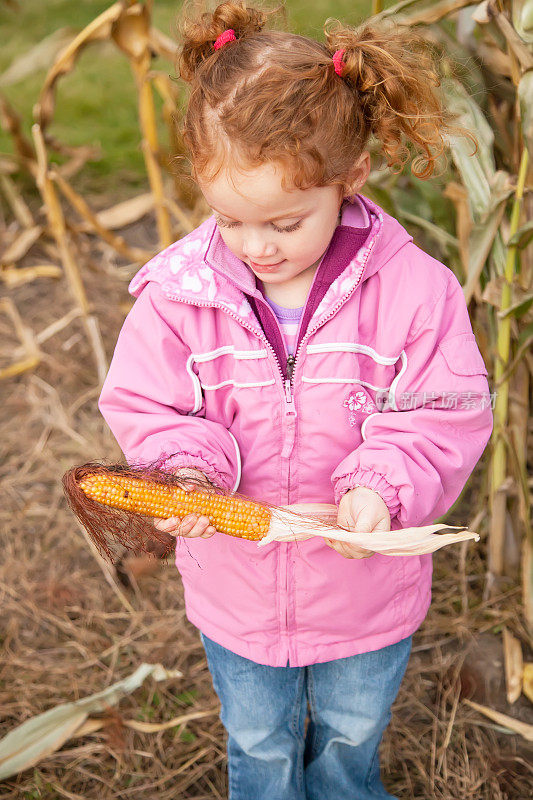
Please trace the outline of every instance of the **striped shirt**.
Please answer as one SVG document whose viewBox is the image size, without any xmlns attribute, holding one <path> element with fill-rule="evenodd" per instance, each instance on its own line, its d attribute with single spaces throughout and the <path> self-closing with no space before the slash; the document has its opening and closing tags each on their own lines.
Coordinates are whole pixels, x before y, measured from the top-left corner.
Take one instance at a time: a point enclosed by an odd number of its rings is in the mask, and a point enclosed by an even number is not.
<svg viewBox="0 0 533 800">
<path fill-rule="evenodd" d="M 296 339 L 300 320 L 303 312 L 304 306 L 297 308 L 286 308 L 279 305 L 264 295 L 264 298 L 272 309 L 276 317 L 286 345 L 288 353 L 294 355 L 296 346 Z"/>
</svg>

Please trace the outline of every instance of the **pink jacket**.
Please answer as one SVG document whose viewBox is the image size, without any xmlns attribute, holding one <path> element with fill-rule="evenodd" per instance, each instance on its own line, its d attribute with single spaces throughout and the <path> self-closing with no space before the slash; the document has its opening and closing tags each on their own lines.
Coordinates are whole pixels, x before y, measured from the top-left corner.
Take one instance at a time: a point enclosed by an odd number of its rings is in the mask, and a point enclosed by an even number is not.
<svg viewBox="0 0 533 800">
<path fill-rule="evenodd" d="M 377 490 L 389 506 L 393 529 L 430 523 L 451 508 L 484 449 L 493 427 L 487 373 L 473 335 L 461 287 L 450 270 L 414 245 L 405 228 L 368 199 L 358 195 L 344 206 L 342 220 L 311 286 L 291 381 L 280 345 L 279 330 L 250 270 L 225 247 L 212 218 L 153 258 L 133 279 L 130 289 L 138 298 L 123 326 L 99 404 L 129 463 L 167 459 L 167 466 L 195 466 L 224 488 L 279 505 L 304 502 L 337 503 L 344 492 L 358 484 Z M 349 561 L 324 545 L 320 539 L 257 548 L 256 544 L 217 533 L 213 538 L 178 540 L 175 560 L 183 579 L 188 619 L 214 641 L 256 662 L 276 666 L 301 666 L 379 649 L 412 634 L 424 619 L 430 601 L 432 557 L 384 557 Z M 328 269 L 338 273 L 330 284 L 324 279 Z"/>
</svg>

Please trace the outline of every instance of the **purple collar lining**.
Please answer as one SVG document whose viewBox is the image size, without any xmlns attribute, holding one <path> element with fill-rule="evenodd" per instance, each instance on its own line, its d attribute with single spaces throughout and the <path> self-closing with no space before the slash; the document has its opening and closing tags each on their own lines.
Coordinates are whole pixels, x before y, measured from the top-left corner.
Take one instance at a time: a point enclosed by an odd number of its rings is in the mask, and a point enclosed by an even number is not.
<svg viewBox="0 0 533 800">
<path fill-rule="evenodd" d="M 307 299 L 299 328 L 298 340 L 296 344 L 296 351 L 307 329 L 310 319 L 333 281 L 343 272 L 367 239 L 371 228 L 370 222 L 366 228 L 353 228 L 342 224 L 336 228 L 329 246 L 316 273 Z M 286 361 L 287 354 L 282 335 L 274 313 L 261 292 L 261 282 L 256 279 L 256 290 L 253 294 L 246 294 L 256 316 L 260 322 L 265 335 L 274 349 L 284 376 L 287 379 Z"/>
</svg>

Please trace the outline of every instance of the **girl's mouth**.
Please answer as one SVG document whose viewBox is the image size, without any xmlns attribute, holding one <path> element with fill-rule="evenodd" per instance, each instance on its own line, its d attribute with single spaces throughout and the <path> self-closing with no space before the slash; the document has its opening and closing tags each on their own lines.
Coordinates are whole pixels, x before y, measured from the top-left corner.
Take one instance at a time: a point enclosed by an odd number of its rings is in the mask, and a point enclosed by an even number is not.
<svg viewBox="0 0 533 800">
<path fill-rule="evenodd" d="M 253 269 L 258 272 L 272 272 L 278 269 L 285 260 L 284 259 L 274 264 L 267 264 L 265 265 L 257 264 L 251 260 L 250 263 Z"/>
</svg>

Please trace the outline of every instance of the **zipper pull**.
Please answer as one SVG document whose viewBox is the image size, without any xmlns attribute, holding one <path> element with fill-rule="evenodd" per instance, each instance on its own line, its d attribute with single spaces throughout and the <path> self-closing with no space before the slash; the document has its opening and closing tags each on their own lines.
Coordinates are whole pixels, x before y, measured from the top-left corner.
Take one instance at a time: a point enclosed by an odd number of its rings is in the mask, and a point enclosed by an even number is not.
<svg viewBox="0 0 533 800">
<path fill-rule="evenodd" d="M 286 379 L 284 383 L 285 391 L 286 401 L 289 407 L 287 413 L 291 414 L 295 414 L 296 412 L 294 404 L 294 400 L 291 389 L 291 385 L 290 380 Z"/>
<path fill-rule="evenodd" d="M 288 378 L 292 383 L 293 372 L 294 374 L 295 360 L 295 356 L 291 354 L 287 356 L 286 369 Z"/>
</svg>

